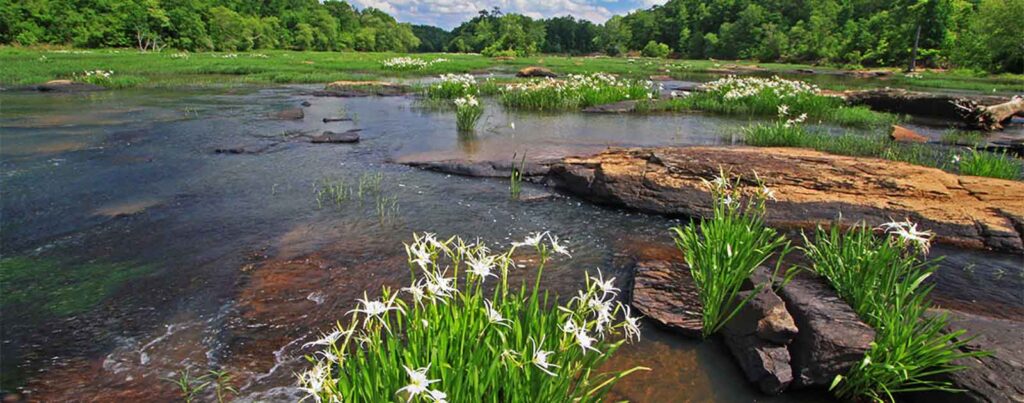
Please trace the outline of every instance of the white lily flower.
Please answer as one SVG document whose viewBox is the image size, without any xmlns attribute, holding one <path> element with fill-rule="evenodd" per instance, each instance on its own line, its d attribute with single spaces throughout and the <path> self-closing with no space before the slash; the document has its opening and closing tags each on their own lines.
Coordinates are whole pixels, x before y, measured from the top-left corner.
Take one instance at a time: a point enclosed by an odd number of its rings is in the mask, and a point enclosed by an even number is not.
<svg viewBox="0 0 1024 403">
<path fill-rule="evenodd" d="M 447 394 L 439 390 L 428 390 L 427 393 L 428 397 L 435 403 L 447 403 Z"/>
<path fill-rule="evenodd" d="M 930 231 L 921 231 L 917 229 L 917 224 L 907 220 L 902 222 L 891 222 L 882 224 L 877 228 L 883 230 L 887 233 L 896 234 L 904 245 L 913 244 L 917 246 L 923 254 L 927 254 L 930 248 L 930 243 L 935 234 Z"/>
<path fill-rule="evenodd" d="M 489 323 L 497 325 L 501 325 L 509 327 L 508 320 L 503 317 L 500 312 L 494 309 L 490 301 L 484 300 L 485 308 Z"/>
<path fill-rule="evenodd" d="M 608 280 L 603 280 L 603 274 L 599 268 L 598 271 L 598 276 L 596 279 L 592 277 L 590 278 L 596 281 L 595 282 L 597 286 L 602 292 L 604 296 L 611 295 L 618 295 L 620 289 L 614 286 L 615 277 L 613 277 Z"/>
<path fill-rule="evenodd" d="M 549 363 L 547 358 L 554 352 L 541 350 L 540 347 L 531 337 L 530 341 L 534 344 L 534 349 L 531 362 L 532 364 L 545 373 L 552 376 L 556 376 L 556 373 L 551 372 L 549 368 L 559 368 L 559 366 Z M 541 346 L 543 343 L 543 337 L 541 340 Z"/>
<path fill-rule="evenodd" d="M 305 348 L 312 346 L 316 346 L 320 345 L 325 346 L 333 346 L 342 336 L 346 336 L 350 334 L 352 330 L 345 331 L 339 330 L 341 329 L 337 329 L 329 333 L 322 334 L 320 339 L 315 340 L 304 344 L 302 347 Z"/>
<path fill-rule="evenodd" d="M 592 346 L 593 342 L 597 340 L 593 338 L 587 334 L 585 329 L 580 328 L 575 332 L 576 344 L 585 352 L 589 350 L 599 353 L 601 352 Z"/>
<path fill-rule="evenodd" d="M 483 281 L 488 276 L 498 277 L 492 272 L 495 265 L 495 256 L 488 256 L 481 253 L 479 256 L 470 255 L 467 261 L 469 268 L 467 272 L 478 277 Z"/>
<path fill-rule="evenodd" d="M 408 394 L 407 402 L 411 401 L 417 395 L 427 392 L 430 385 L 439 381 L 440 380 L 429 380 L 426 374 L 429 369 L 429 365 L 426 367 L 413 370 L 408 367 L 403 365 L 404 368 L 409 378 L 409 383 L 405 386 L 399 389 L 396 393 L 400 393 L 404 392 Z"/>
<path fill-rule="evenodd" d="M 567 249 L 566 245 L 560 244 L 558 238 L 554 235 L 549 233 L 548 236 L 552 249 L 556 253 L 562 254 L 566 256 L 571 258 L 571 255 Z"/>
<path fill-rule="evenodd" d="M 538 232 L 528 236 L 521 242 L 513 242 L 512 245 L 516 247 L 527 246 L 538 247 L 543 238 L 548 235 L 548 231 L 543 232 Z"/>
<path fill-rule="evenodd" d="M 624 317 L 623 328 L 625 335 L 628 340 L 639 340 L 641 332 L 639 328 L 639 322 L 640 318 L 638 317 L 631 316 L 630 306 L 620 304 L 624 311 Z"/>
</svg>

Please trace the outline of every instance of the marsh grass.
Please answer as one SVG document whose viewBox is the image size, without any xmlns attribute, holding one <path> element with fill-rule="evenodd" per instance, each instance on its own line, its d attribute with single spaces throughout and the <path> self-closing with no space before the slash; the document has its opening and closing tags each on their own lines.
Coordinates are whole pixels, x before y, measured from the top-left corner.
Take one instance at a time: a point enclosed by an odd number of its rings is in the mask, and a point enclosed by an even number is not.
<svg viewBox="0 0 1024 403">
<path fill-rule="evenodd" d="M 451 100 L 471 96 L 476 96 L 480 93 L 480 89 L 475 78 L 471 75 L 467 74 L 445 74 L 440 77 L 441 80 L 426 87 L 425 94 L 426 98 L 436 100 Z"/>
<path fill-rule="evenodd" d="M 752 298 L 757 295 L 756 290 L 743 299 L 736 298 L 745 281 L 758 267 L 778 253 L 778 257 L 774 273 L 778 273 L 782 258 L 791 250 L 790 243 L 773 229 L 764 225 L 765 202 L 772 197 L 771 191 L 758 182 L 758 190 L 748 197 L 744 197 L 739 187 L 739 179 L 732 183 L 723 174 L 711 182 L 705 182 L 713 197 L 713 216 L 672 229 L 676 244 L 683 254 L 698 289 L 703 309 L 703 334 L 705 338 L 717 332 Z M 755 287 L 759 291 L 763 284 Z"/>
<path fill-rule="evenodd" d="M 509 182 L 510 197 L 514 200 L 518 200 L 521 194 L 522 178 L 523 172 L 525 165 L 526 154 L 525 153 L 517 166 L 516 161 L 516 155 L 514 154 L 512 158 L 512 164 Z"/>
<path fill-rule="evenodd" d="M 454 102 L 456 113 L 456 124 L 458 131 L 463 132 L 473 131 L 477 123 L 483 114 L 483 107 L 475 96 L 471 95 L 455 99 Z"/>
<path fill-rule="evenodd" d="M 996 178 L 1012 180 L 1020 180 L 1022 177 L 1022 161 L 1004 151 L 1000 153 L 981 151 L 971 148 L 960 156 L 959 160 L 956 164 L 961 174 Z"/>
<path fill-rule="evenodd" d="M 827 279 L 845 301 L 849 303 L 861 318 L 876 330 L 875 340 L 862 362 L 844 375 L 837 376 L 832 385 L 833 392 L 844 399 L 867 398 L 876 401 L 895 401 L 894 394 L 927 390 L 956 391 L 950 383 L 941 380 L 936 376 L 962 369 L 953 363 L 957 359 L 984 355 L 980 352 L 965 353 L 961 350 L 970 340 L 963 337 L 964 331 L 944 332 L 948 320 L 945 314 L 934 314 L 926 312 L 931 305 L 928 296 L 934 285 L 926 285 L 925 280 L 936 270 L 935 261 L 920 261 L 918 257 L 927 247 L 927 243 L 915 242 L 916 230 L 893 237 L 878 237 L 868 228 L 861 225 L 843 233 L 836 224 L 830 230 L 818 229 L 813 241 L 806 238 L 804 251 L 812 263 L 812 269 Z"/>
<path fill-rule="evenodd" d="M 377 299 L 365 295 L 344 326 L 340 322 L 333 331 L 306 345 L 320 350 L 308 358 L 313 367 L 299 376 L 300 385 L 316 401 L 365 401 L 540 402 L 563 401 L 600 402 L 618 379 L 645 368 L 637 367 L 625 371 L 597 373 L 597 368 L 607 361 L 627 339 L 639 337 L 636 318 L 629 316 L 628 308 L 614 302 L 618 290 L 609 279 L 586 276 L 585 288 L 563 306 L 556 306 L 547 292 L 540 292 L 543 269 L 554 253 L 568 255 L 568 251 L 551 234 L 539 233 L 505 251 L 492 254 L 486 246 L 457 239 L 439 240 L 429 234 L 414 237 L 414 241 L 406 247 L 412 284 L 397 293 L 385 288 Z M 510 288 L 508 274 L 517 267 L 512 259 L 517 247 L 531 247 L 538 259 L 533 287 L 524 284 L 517 290 Z"/>
<path fill-rule="evenodd" d="M 986 137 L 985 133 L 978 131 L 969 131 L 954 129 L 950 129 L 943 132 L 941 136 L 941 141 L 946 144 L 968 146 L 974 147 L 984 143 L 986 141 Z"/>
</svg>

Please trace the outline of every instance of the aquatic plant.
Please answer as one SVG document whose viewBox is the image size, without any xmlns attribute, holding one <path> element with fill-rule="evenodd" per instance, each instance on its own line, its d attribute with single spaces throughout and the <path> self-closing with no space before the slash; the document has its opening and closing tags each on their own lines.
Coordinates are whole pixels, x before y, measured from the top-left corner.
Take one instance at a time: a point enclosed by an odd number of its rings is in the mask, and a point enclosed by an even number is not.
<svg viewBox="0 0 1024 403">
<path fill-rule="evenodd" d="M 475 77 L 468 74 L 446 74 L 439 76 L 441 80 L 427 87 L 425 94 L 428 99 L 454 99 L 469 96 L 477 96 L 480 92 Z"/>
<path fill-rule="evenodd" d="M 931 305 L 928 296 L 933 286 L 923 283 L 936 269 L 933 261 L 921 261 L 918 257 L 926 254 L 931 238 L 931 232 L 919 230 L 916 224 L 905 221 L 888 223 L 876 229 L 885 233 L 882 237 L 875 236 L 871 229 L 861 225 L 844 232 L 835 224 L 829 231 L 818 227 L 813 241 L 804 236 L 804 251 L 812 263 L 812 269 L 828 280 L 839 294 L 876 333 L 875 339 L 861 363 L 844 375 L 837 376 L 831 388 L 840 397 L 850 399 L 861 397 L 877 401 L 895 401 L 894 394 L 927 390 L 956 391 L 951 384 L 936 376 L 959 370 L 960 366 L 953 364 L 956 359 L 984 355 L 980 352 L 965 353 L 962 349 L 969 341 L 962 330 L 946 332 L 948 320 L 945 314 L 927 313 Z"/>
<path fill-rule="evenodd" d="M 515 200 L 519 199 L 521 191 L 521 186 L 523 171 L 525 167 L 525 162 L 526 156 L 525 152 L 518 166 L 516 163 L 516 156 L 514 153 L 512 160 L 512 164 L 509 181 L 510 197 Z"/>
<path fill-rule="evenodd" d="M 96 85 L 109 86 L 112 84 L 112 77 L 115 71 L 111 70 L 88 70 L 90 71 L 85 71 L 81 74 L 76 76 L 77 79 L 83 82 Z"/>
<path fill-rule="evenodd" d="M 454 103 L 456 110 L 456 123 L 458 131 L 472 131 L 483 113 L 483 108 L 475 96 L 470 95 L 454 99 Z"/>
<path fill-rule="evenodd" d="M 981 151 L 971 148 L 962 154 L 955 154 L 953 158 L 953 163 L 958 167 L 961 174 L 968 175 L 989 177 L 1013 180 L 1018 180 L 1022 178 L 1022 164 L 1021 160 L 1012 156 L 1007 154 L 1005 150 L 999 153 Z"/>
<path fill-rule="evenodd" d="M 625 341 L 639 339 L 638 319 L 630 315 L 629 308 L 615 302 L 618 291 L 611 278 L 585 276 L 585 288 L 565 304 L 557 307 L 550 303 L 549 293 L 539 291 L 544 267 L 554 254 L 569 255 L 567 247 L 549 232 L 533 234 L 505 251 L 492 254 L 487 246 L 454 237 L 443 241 L 430 234 L 416 235 L 406 249 L 412 284 L 396 292 L 385 287 L 379 297 L 364 296 L 350 314 L 347 325 L 341 324 L 305 346 L 319 349 L 307 358 L 313 366 L 299 376 L 299 383 L 313 401 L 432 401 L 475 402 L 481 399 L 512 402 L 571 401 L 598 402 L 619 379 L 643 368 L 597 374 L 597 370 Z M 517 267 L 513 259 L 516 249 L 529 246 L 538 258 L 534 287 L 509 288 L 509 272 Z"/>
<path fill-rule="evenodd" d="M 783 235 L 764 225 L 764 217 L 766 201 L 775 197 L 773 191 L 758 180 L 758 189 L 745 198 L 739 186 L 739 178 L 732 182 L 722 173 L 712 181 L 705 181 L 705 185 L 711 193 L 713 200 L 713 211 L 711 217 L 672 228 L 676 245 L 683 254 L 698 289 L 703 309 L 703 336 L 707 337 L 718 331 L 752 298 L 757 295 L 756 291 L 743 299 L 737 298 L 744 282 L 756 269 L 774 255 L 779 255 L 774 272 L 778 272 L 782 259 L 791 249 L 790 244 Z"/>
<path fill-rule="evenodd" d="M 447 62 L 447 59 L 442 58 L 431 60 L 425 60 L 417 58 L 407 57 L 394 57 L 381 61 L 381 65 L 385 70 L 402 71 L 419 70 L 440 62 Z"/>
<path fill-rule="evenodd" d="M 190 403 L 196 399 L 211 383 L 208 375 L 202 375 L 194 378 L 189 369 L 185 369 L 176 373 L 178 377 L 170 377 L 162 378 L 167 382 L 174 384 L 178 389 L 181 397 L 186 403 Z"/>
<path fill-rule="evenodd" d="M 969 131 L 954 129 L 950 129 L 943 132 L 941 136 L 941 141 L 946 144 L 954 145 L 977 146 L 985 142 L 986 137 L 985 133 L 978 131 Z"/>
<path fill-rule="evenodd" d="M 801 81 L 781 79 L 777 77 L 767 78 L 730 76 L 705 84 L 703 92 L 695 92 L 686 96 L 653 103 L 646 109 L 654 111 L 670 110 L 675 111 L 695 110 L 732 115 L 769 116 L 780 114 L 784 111 L 791 117 L 801 116 L 814 121 L 822 121 L 851 126 L 871 127 L 887 125 L 899 122 L 902 118 L 896 115 L 873 111 L 863 106 L 847 106 L 840 98 L 821 94 L 818 87 Z"/>
<path fill-rule="evenodd" d="M 500 99 L 503 105 L 513 108 L 546 111 L 569 110 L 632 99 L 637 100 L 651 99 L 657 95 L 653 82 L 622 79 L 610 74 L 596 73 L 585 75 L 570 74 L 563 79 L 552 78 L 533 80 L 528 82 L 507 85 L 500 91 Z"/>
</svg>

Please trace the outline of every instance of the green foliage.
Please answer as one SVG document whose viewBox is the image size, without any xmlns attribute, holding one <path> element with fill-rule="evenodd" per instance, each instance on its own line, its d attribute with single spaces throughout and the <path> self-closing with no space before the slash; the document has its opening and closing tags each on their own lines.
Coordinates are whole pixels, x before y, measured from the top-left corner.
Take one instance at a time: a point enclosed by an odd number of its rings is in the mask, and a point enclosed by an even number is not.
<svg viewBox="0 0 1024 403">
<path fill-rule="evenodd" d="M 951 60 L 961 66 L 982 69 L 992 72 L 1003 72 L 1024 73 L 1024 49 L 1019 28 L 1020 21 L 1024 20 L 1024 0 L 982 0 L 974 7 L 966 6 L 959 10 L 963 28 L 948 41 L 951 47 Z"/>
<path fill-rule="evenodd" d="M 732 183 L 723 174 L 711 182 L 704 183 L 710 189 L 713 199 L 713 213 L 711 217 L 672 229 L 677 247 L 681 250 L 698 289 L 703 309 L 703 334 L 705 338 L 717 332 L 752 298 L 757 294 L 756 290 L 744 299 L 737 299 L 745 281 L 761 265 L 778 252 L 778 263 L 791 249 L 785 236 L 764 225 L 765 201 L 773 197 L 771 191 L 759 182 L 757 191 L 744 202 L 738 179 Z"/>
<path fill-rule="evenodd" d="M 100 263 L 94 262 L 75 264 L 65 264 L 56 260 L 24 257 L 0 258 L 0 306 L 6 312 L 17 310 L 26 311 L 41 315 L 66 316 L 90 310 L 112 294 L 121 286 L 132 279 L 148 274 L 153 270 L 149 267 L 124 264 Z"/>
<path fill-rule="evenodd" d="M 923 283 L 937 268 L 930 262 L 919 262 L 918 255 L 927 248 L 928 233 L 918 232 L 912 223 L 893 223 L 888 229 L 898 229 L 892 238 L 878 238 L 866 227 L 856 227 L 843 234 L 837 224 L 828 231 L 818 228 L 813 242 L 805 238 L 805 250 L 814 270 L 829 281 L 843 300 L 848 302 L 861 318 L 876 330 L 875 340 L 860 365 L 856 365 L 845 375 L 837 376 L 832 388 L 839 397 L 850 399 L 863 396 L 876 401 L 895 401 L 894 393 L 927 390 L 955 391 L 951 384 L 935 376 L 961 369 L 952 363 L 959 358 L 983 355 L 979 352 L 965 353 L 961 350 L 969 340 L 963 337 L 964 331 L 946 332 L 947 320 L 945 314 L 933 314 L 926 312 L 931 304 L 927 297 L 933 286 Z"/>
<path fill-rule="evenodd" d="M 654 96 L 652 83 L 634 80 L 624 80 L 608 74 L 597 73 L 589 75 L 569 75 L 562 79 L 532 80 L 526 83 L 508 85 L 501 92 L 500 99 L 503 105 L 512 108 L 543 111 L 574 110 L 591 106 L 627 100 L 647 100 Z"/>
<path fill-rule="evenodd" d="M 473 95 L 468 95 L 463 97 L 457 98 L 453 102 L 456 109 L 456 124 L 458 131 L 463 132 L 473 131 L 477 122 L 483 114 L 483 107 Z"/>
<path fill-rule="evenodd" d="M 1021 160 L 1010 155 L 1004 151 L 1000 153 L 995 153 L 977 150 L 972 148 L 961 156 L 955 156 L 954 160 L 958 166 L 960 174 L 967 175 L 989 177 L 1012 180 L 1020 180 L 1022 177 L 1022 164 Z"/>
<path fill-rule="evenodd" d="M 949 129 L 942 133 L 941 139 L 943 143 L 953 145 L 976 146 L 985 142 L 985 133 L 977 131 L 968 131 L 953 129 Z"/>
<path fill-rule="evenodd" d="M 417 237 L 406 247 L 412 284 L 400 291 L 410 298 L 399 299 L 400 294 L 385 288 L 377 299 L 365 295 L 357 308 L 349 311 L 348 325 L 338 324 L 334 330 L 308 345 L 321 349 L 311 358 L 312 368 L 299 376 L 299 383 L 317 401 L 375 402 L 392 401 L 436 401 L 469 402 L 482 401 L 533 402 L 567 401 L 598 402 L 619 379 L 643 368 L 597 374 L 598 370 L 627 339 L 639 338 L 638 319 L 630 316 L 627 307 L 614 302 L 618 290 L 611 279 L 586 276 L 586 287 L 564 305 L 555 307 L 548 294 L 540 291 L 542 273 L 552 253 L 569 254 L 550 233 L 538 233 L 504 252 L 491 254 L 483 244 L 467 243 L 458 237 L 440 241 L 429 234 Z M 516 247 L 530 246 L 539 258 L 533 286 L 509 289 L 508 273 L 516 266 L 513 257 Z"/>
<path fill-rule="evenodd" d="M 663 58 L 667 57 L 671 51 L 668 45 L 650 40 L 644 47 L 641 52 L 642 55 L 646 57 Z"/>
<path fill-rule="evenodd" d="M 446 74 L 441 76 L 439 81 L 427 87 L 425 94 L 427 98 L 437 100 L 439 99 L 448 100 L 469 96 L 477 96 L 481 91 L 474 76 L 467 74 Z"/>
<path fill-rule="evenodd" d="M 522 178 L 525 167 L 526 154 L 524 154 L 518 165 L 516 162 L 516 155 L 514 154 L 512 158 L 512 162 L 509 185 L 510 195 L 513 200 L 518 200 L 520 196 L 522 187 Z"/>
<path fill-rule="evenodd" d="M 538 52 L 545 38 L 545 28 L 544 23 L 519 14 L 503 14 L 497 8 L 492 11 L 482 10 L 478 16 L 456 27 L 452 32 L 452 38 L 448 45 L 449 51 L 470 52 L 478 52 L 487 57 L 504 56 L 512 55 L 517 56 L 528 56 Z"/>
</svg>

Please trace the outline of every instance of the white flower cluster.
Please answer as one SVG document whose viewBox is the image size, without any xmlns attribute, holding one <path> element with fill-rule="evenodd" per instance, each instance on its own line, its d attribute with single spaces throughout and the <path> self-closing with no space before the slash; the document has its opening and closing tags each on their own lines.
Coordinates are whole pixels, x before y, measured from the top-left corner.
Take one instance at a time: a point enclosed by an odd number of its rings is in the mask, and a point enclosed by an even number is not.
<svg viewBox="0 0 1024 403">
<path fill-rule="evenodd" d="M 749 77 L 737 77 L 731 75 L 705 84 L 704 88 L 709 92 L 722 94 L 723 98 L 731 100 L 750 97 L 769 92 L 781 98 L 797 96 L 803 94 L 815 94 L 820 90 L 817 86 L 800 81 L 783 79 L 777 76 L 769 78 Z"/>
<path fill-rule="evenodd" d="M 454 99 L 454 103 L 458 109 L 468 107 L 478 107 L 479 105 L 477 98 L 471 95 L 469 95 L 462 97 Z"/>
<path fill-rule="evenodd" d="M 179 53 L 174 53 L 169 56 L 173 59 L 188 59 L 190 58 L 190 54 L 186 52 L 177 52 Z"/>
<path fill-rule="evenodd" d="M 784 127 L 788 128 L 798 124 L 803 123 L 807 118 L 808 116 L 805 112 L 796 117 L 790 118 L 789 115 L 789 106 L 781 103 L 778 107 L 778 115 L 780 119 L 786 119 L 783 125 Z"/>
<path fill-rule="evenodd" d="M 905 246 L 913 246 L 926 255 L 930 248 L 931 241 L 935 234 L 926 230 L 918 230 L 917 225 L 909 220 L 901 221 L 895 221 L 882 224 L 877 229 L 884 231 L 885 233 L 895 235 L 897 240 Z"/>
<path fill-rule="evenodd" d="M 114 70 L 96 70 L 92 71 L 84 71 L 84 77 L 89 78 L 96 78 L 109 79 L 114 74 Z"/>
<path fill-rule="evenodd" d="M 265 54 L 261 53 L 250 53 L 249 56 L 253 58 L 261 58 L 266 59 L 264 58 L 269 58 L 269 56 Z"/>
<path fill-rule="evenodd" d="M 456 84 L 468 88 L 476 85 L 477 83 L 476 79 L 473 75 L 469 74 L 442 74 L 440 77 L 440 84 Z"/>
<path fill-rule="evenodd" d="M 214 55 L 214 57 L 218 57 L 228 59 L 233 59 L 238 57 L 238 55 L 234 53 L 228 53 L 230 54 L 225 54 L 220 56 Z"/>
<path fill-rule="evenodd" d="M 422 69 L 435 63 L 446 62 L 449 60 L 442 58 L 428 61 L 422 59 L 406 57 L 396 57 L 384 60 L 381 63 L 384 68 L 394 70 L 409 70 Z"/>
</svg>

